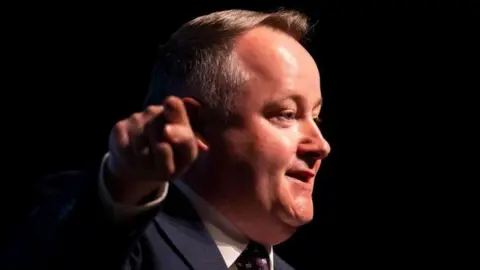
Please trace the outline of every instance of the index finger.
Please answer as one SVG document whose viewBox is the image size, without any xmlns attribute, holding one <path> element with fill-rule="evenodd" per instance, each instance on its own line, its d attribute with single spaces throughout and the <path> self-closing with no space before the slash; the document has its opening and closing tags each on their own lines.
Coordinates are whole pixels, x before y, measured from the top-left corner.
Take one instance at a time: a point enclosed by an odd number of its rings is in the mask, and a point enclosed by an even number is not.
<svg viewBox="0 0 480 270">
<path fill-rule="evenodd" d="M 171 96 L 166 99 L 164 103 L 165 110 L 164 113 L 166 122 L 178 124 L 189 124 L 189 120 L 187 112 L 184 104 L 182 100 L 177 97 L 175 97 Z"/>
</svg>

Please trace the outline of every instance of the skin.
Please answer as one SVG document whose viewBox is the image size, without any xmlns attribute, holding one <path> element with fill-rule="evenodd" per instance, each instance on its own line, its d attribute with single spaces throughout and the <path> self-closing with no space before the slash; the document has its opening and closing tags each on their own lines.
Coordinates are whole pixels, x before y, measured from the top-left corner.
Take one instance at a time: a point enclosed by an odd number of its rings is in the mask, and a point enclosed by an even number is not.
<svg viewBox="0 0 480 270">
<path fill-rule="evenodd" d="M 313 217 L 312 193 L 314 185 L 314 174 L 305 183 L 286 176 L 287 171 L 294 169 L 308 170 L 316 174 L 320 167 L 321 161 L 330 153 L 330 146 L 323 137 L 314 119 L 318 117 L 321 107 L 321 97 L 319 71 L 312 57 L 297 41 L 282 33 L 266 28 L 257 28 L 238 38 L 236 48 L 241 64 L 250 75 L 236 100 L 235 123 L 223 130 L 212 129 L 209 135 L 210 140 L 209 162 L 205 162 L 203 166 L 213 165 L 202 180 L 198 180 L 198 171 L 189 178 L 189 183 L 250 238 L 266 244 L 276 244 L 289 238 L 298 227 L 311 221 Z"/>
<path fill-rule="evenodd" d="M 315 121 L 321 110 L 321 96 L 319 71 L 312 57 L 297 41 L 285 34 L 268 28 L 259 27 L 237 37 L 235 49 L 240 64 L 250 76 L 241 88 L 235 101 L 234 115 L 235 121 L 229 125 L 220 127 L 213 124 L 204 115 L 202 105 L 194 99 L 170 97 L 160 106 L 152 106 L 117 123 L 112 130 L 110 142 L 110 157 L 107 164 L 107 187 L 115 200 L 127 204 L 138 204 L 142 198 L 154 192 L 161 192 L 165 187 L 165 183 L 181 177 L 201 196 L 211 203 L 249 238 L 267 245 L 273 245 L 288 239 L 298 227 L 311 221 L 313 217 L 312 195 L 315 175 L 330 151 L 330 146 L 323 137 Z M 291 170 L 310 171 L 309 175 L 298 180 L 298 174 L 292 175 Z"/>
</svg>

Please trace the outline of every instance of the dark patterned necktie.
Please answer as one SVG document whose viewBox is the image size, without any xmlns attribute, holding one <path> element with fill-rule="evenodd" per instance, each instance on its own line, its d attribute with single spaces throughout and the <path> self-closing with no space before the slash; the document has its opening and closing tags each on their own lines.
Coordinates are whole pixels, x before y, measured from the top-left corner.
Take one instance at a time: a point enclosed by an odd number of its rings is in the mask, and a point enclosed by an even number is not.
<svg viewBox="0 0 480 270">
<path fill-rule="evenodd" d="M 244 269 L 253 270 L 269 270 L 269 255 L 265 247 L 259 244 L 254 242 L 250 242 L 250 243 L 235 262 L 236 269 L 241 270 L 246 270 Z"/>
</svg>

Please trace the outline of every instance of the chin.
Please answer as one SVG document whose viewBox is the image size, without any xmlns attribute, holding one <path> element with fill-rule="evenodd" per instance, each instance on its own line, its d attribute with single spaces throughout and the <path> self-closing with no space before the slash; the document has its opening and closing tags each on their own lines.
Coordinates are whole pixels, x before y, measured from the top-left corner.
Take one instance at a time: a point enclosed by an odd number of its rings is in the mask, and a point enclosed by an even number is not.
<svg viewBox="0 0 480 270">
<path fill-rule="evenodd" d="M 290 208 L 286 208 L 282 213 L 280 217 L 285 224 L 291 227 L 296 228 L 307 224 L 313 220 L 313 203 L 311 198 L 301 198 L 296 201 Z"/>
<path fill-rule="evenodd" d="M 303 201 L 299 200 L 297 204 L 287 204 L 277 203 L 271 220 L 269 221 L 269 225 L 264 228 L 266 230 L 259 230 L 258 226 L 250 232 L 256 232 L 250 236 L 262 243 L 266 243 L 274 245 L 279 244 L 289 239 L 297 231 L 299 227 L 308 223 L 313 219 L 313 210 L 311 200 Z"/>
</svg>

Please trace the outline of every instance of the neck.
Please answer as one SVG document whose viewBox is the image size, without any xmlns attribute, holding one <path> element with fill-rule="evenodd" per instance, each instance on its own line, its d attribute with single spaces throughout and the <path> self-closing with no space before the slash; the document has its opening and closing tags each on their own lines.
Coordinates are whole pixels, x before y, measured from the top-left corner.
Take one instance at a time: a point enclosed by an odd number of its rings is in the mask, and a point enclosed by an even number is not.
<svg viewBox="0 0 480 270">
<path fill-rule="evenodd" d="M 194 163 L 184 176 L 183 179 L 185 184 L 197 194 L 214 207 L 221 210 L 219 195 L 225 195 L 219 191 L 217 183 L 223 183 L 220 181 L 221 177 L 216 173 L 217 170 L 211 169 L 208 162 L 205 162 L 200 159 Z"/>
<path fill-rule="evenodd" d="M 228 174 L 224 174 L 217 168 L 212 168 L 207 165 L 212 163 L 198 161 L 193 165 L 183 177 L 184 183 L 198 195 L 206 201 L 228 220 L 236 228 L 249 238 L 267 246 L 275 245 L 284 241 L 294 233 L 295 229 L 285 224 L 280 220 L 275 220 L 265 219 L 265 215 L 252 215 L 251 209 L 253 205 L 248 205 L 241 196 L 237 196 L 239 192 L 232 192 L 233 184 L 226 180 L 236 181 L 232 178 L 228 178 Z"/>
</svg>

